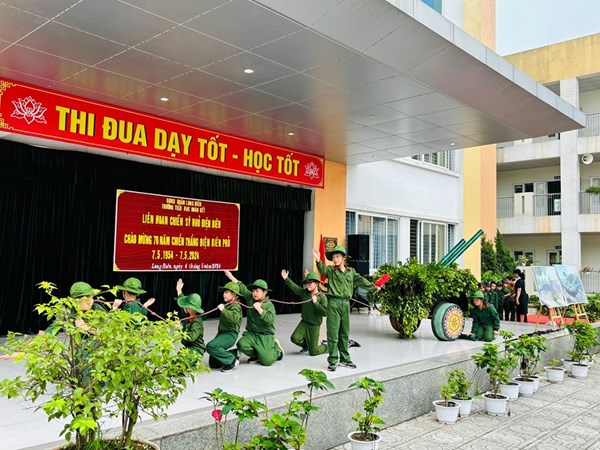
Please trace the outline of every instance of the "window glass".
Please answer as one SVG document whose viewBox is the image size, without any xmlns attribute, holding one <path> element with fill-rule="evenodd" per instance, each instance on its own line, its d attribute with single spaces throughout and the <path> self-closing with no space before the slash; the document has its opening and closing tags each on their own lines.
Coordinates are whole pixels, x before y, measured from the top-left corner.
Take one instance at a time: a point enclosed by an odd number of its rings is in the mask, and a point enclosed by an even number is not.
<svg viewBox="0 0 600 450">
<path fill-rule="evenodd" d="M 376 269 L 386 262 L 386 219 L 379 217 L 373 217 L 373 231 L 372 238 L 373 260 L 372 266 Z"/>
<path fill-rule="evenodd" d="M 387 263 L 395 264 L 398 260 L 398 219 L 387 219 Z"/>
</svg>

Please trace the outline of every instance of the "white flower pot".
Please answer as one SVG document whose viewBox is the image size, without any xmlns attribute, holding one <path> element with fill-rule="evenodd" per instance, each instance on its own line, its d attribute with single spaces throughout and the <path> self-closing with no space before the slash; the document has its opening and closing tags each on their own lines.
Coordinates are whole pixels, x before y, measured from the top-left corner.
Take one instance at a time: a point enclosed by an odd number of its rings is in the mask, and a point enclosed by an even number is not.
<svg viewBox="0 0 600 450">
<path fill-rule="evenodd" d="M 548 366 L 544 367 L 548 381 L 554 383 L 561 383 L 564 381 L 564 377 L 566 370 L 562 367 L 557 367 Z"/>
<path fill-rule="evenodd" d="M 536 392 L 538 390 L 539 386 L 540 376 L 538 375 L 532 375 L 528 378 L 531 378 L 534 382 L 534 392 Z"/>
<path fill-rule="evenodd" d="M 356 440 L 353 436 L 361 433 L 357 432 L 352 432 L 348 434 L 348 438 L 351 444 L 351 450 L 377 450 L 379 447 L 379 443 L 381 439 L 381 435 L 374 433 L 377 437 L 377 439 L 373 441 L 364 441 Z"/>
<path fill-rule="evenodd" d="M 573 376 L 577 379 L 583 379 L 587 378 L 588 374 L 589 366 L 585 364 L 573 363 L 571 363 L 571 372 Z"/>
<path fill-rule="evenodd" d="M 574 361 L 566 359 L 561 359 L 561 361 L 566 372 L 571 372 L 571 363 Z"/>
<path fill-rule="evenodd" d="M 519 396 L 520 382 L 513 381 L 508 384 L 500 384 L 500 392 L 504 395 L 508 397 L 508 401 L 517 401 Z"/>
<path fill-rule="evenodd" d="M 440 423 L 447 424 L 454 424 L 458 420 L 459 412 L 461 404 L 456 401 L 449 401 L 449 406 L 444 406 L 444 400 L 433 401 L 436 413 L 436 418 Z"/>
<path fill-rule="evenodd" d="M 483 394 L 484 402 L 485 407 L 487 414 L 495 416 L 505 415 L 506 413 L 508 398 L 502 394 L 498 394 L 495 399 L 490 392 Z"/>
<path fill-rule="evenodd" d="M 459 416 L 461 417 L 465 417 L 469 416 L 472 409 L 472 404 L 473 400 L 471 399 L 464 400 L 462 399 L 451 399 L 456 402 L 460 403 Z"/>
<path fill-rule="evenodd" d="M 533 395 L 534 391 L 535 383 L 533 380 L 529 380 L 518 377 L 517 378 L 513 378 L 513 381 L 520 383 L 519 392 L 520 395 L 525 397 L 529 397 Z"/>
</svg>

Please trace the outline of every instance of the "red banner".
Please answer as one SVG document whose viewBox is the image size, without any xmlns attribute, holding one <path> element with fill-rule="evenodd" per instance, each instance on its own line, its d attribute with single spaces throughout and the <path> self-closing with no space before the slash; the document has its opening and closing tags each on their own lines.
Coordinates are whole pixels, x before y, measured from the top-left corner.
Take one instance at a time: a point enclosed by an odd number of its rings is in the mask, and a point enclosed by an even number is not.
<svg viewBox="0 0 600 450">
<path fill-rule="evenodd" d="M 324 161 L 321 157 L 224 134 L 137 112 L 0 78 L 0 130 L 73 143 L 175 162 L 286 182 L 322 188 L 324 184 Z"/>
<path fill-rule="evenodd" d="M 238 260 L 239 225 L 239 204 L 174 197 L 118 190 L 116 205 L 115 247 L 113 270 L 118 271 L 192 271 L 237 270 Z"/>
</svg>

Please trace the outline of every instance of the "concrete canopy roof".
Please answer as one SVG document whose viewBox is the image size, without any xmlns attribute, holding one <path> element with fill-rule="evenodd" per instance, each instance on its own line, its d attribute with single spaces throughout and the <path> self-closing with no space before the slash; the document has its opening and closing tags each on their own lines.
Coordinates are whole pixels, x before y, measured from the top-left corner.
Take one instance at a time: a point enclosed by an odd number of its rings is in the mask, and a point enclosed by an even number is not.
<svg viewBox="0 0 600 450">
<path fill-rule="evenodd" d="M 214 130 L 315 154 L 340 163 L 355 164 L 540 136 L 583 127 L 585 120 L 583 113 L 516 68 L 418 0 L 398 0 L 399 7 L 383 0 L 4 0 L 0 5 L 0 76 Z M 35 138 L 5 134 L 3 138 L 35 143 Z"/>
</svg>

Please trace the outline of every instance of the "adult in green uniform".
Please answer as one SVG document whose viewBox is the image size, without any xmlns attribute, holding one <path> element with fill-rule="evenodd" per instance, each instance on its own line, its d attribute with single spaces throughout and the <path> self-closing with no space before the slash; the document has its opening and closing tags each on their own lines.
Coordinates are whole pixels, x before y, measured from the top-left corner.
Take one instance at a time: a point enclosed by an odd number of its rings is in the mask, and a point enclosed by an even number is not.
<svg viewBox="0 0 600 450">
<path fill-rule="evenodd" d="M 300 287 L 289 278 L 289 272 L 285 269 L 281 271 L 281 275 L 287 287 L 303 301 L 312 300 L 302 305 L 301 314 L 301 321 L 291 335 L 291 341 L 296 345 L 301 346 L 301 353 L 308 352 L 310 356 L 314 356 L 322 354 L 328 351 L 327 346 L 319 343 L 320 328 L 323 318 L 327 313 L 327 298 L 319 289 L 320 277 L 314 272 L 309 272 L 306 277 L 302 282 L 304 288 Z"/>
<path fill-rule="evenodd" d="M 231 282 L 227 282 L 224 287 L 219 286 L 218 291 L 222 293 L 224 302 L 218 305 L 220 312 L 217 336 L 207 343 L 207 352 L 209 355 L 209 366 L 212 368 L 221 368 L 221 371 L 226 373 L 235 370 L 240 361 L 237 358 L 237 349 L 235 349 L 235 344 L 238 337 L 242 319 L 242 312 L 241 307 L 237 301 L 240 292 L 238 284 Z M 230 350 L 233 346 L 234 350 Z"/>
<path fill-rule="evenodd" d="M 146 293 L 146 291 L 142 289 L 141 283 L 139 279 L 132 277 L 126 280 L 122 285 L 117 285 L 116 288 L 123 292 L 122 293 L 125 304 L 122 306 L 123 300 L 119 299 L 115 299 L 112 308 L 114 310 L 121 308 L 123 310 L 132 313 L 132 314 L 137 312 L 147 316 L 148 311 L 147 308 L 155 302 L 155 298 L 151 298 L 142 305 L 137 298 L 142 294 Z"/>
<path fill-rule="evenodd" d="M 471 310 L 472 324 L 472 328 L 470 334 L 466 338 L 476 341 L 481 340 L 488 342 L 493 341 L 500 328 L 500 321 L 498 315 L 494 306 L 485 302 L 483 294 L 478 291 L 471 295 L 473 306 Z"/>
<path fill-rule="evenodd" d="M 182 291 L 184 284 L 182 279 L 178 279 L 176 286 L 177 294 L 178 294 L 177 301 L 178 305 L 189 315 L 181 322 L 183 329 L 188 335 L 187 339 L 182 339 L 182 345 L 202 356 L 205 354 L 206 348 L 203 338 L 204 329 L 203 328 L 202 317 L 198 315 L 204 312 L 201 306 L 201 298 L 199 294 L 195 293 L 184 296 Z"/>
<path fill-rule="evenodd" d="M 268 297 L 268 285 L 264 280 L 258 279 L 248 286 L 236 279 L 230 271 L 224 271 L 226 276 L 239 287 L 239 291 L 248 306 L 247 319 L 246 329 L 237 344 L 238 350 L 249 357 L 248 362 L 252 364 L 258 362 L 266 367 L 283 358 L 284 352 L 278 340 L 274 338 L 275 330 L 274 326 L 276 314 L 275 307 Z"/>
<path fill-rule="evenodd" d="M 327 277 L 329 286 L 327 294 L 328 305 L 327 310 L 327 342 L 329 354 L 328 359 L 328 370 L 335 371 L 338 363 L 342 366 L 350 368 L 356 368 L 349 355 L 350 310 L 349 302 L 355 287 L 360 287 L 372 293 L 380 289 L 359 274 L 352 268 L 344 266 L 348 255 L 344 247 L 338 244 L 332 251 L 326 253 L 327 258 L 333 262 L 333 266 L 323 264 L 320 260 L 321 256 L 318 250 L 313 250 L 313 254 L 317 262 L 317 268 L 321 275 Z"/>
</svg>

